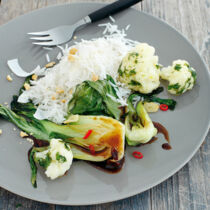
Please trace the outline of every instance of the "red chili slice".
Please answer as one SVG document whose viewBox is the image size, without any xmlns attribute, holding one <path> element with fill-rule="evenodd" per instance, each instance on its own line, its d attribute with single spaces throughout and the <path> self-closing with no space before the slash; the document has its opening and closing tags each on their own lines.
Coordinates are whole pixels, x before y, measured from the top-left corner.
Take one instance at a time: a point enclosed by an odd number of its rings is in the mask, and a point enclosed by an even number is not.
<svg viewBox="0 0 210 210">
<path fill-rule="evenodd" d="M 161 103 L 160 108 L 162 111 L 167 111 L 168 109 L 168 105 L 164 104 L 162 104 Z"/>
<path fill-rule="evenodd" d="M 95 150 L 93 145 L 89 145 L 89 149 L 92 155 L 93 154 L 94 155 L 95 154 Z"/>
<path fill-rule="evenodd" d="M 94 130 L 88 130 L 84 137 L 83 138 L 83 139 L 87 139 L 93 131 Z"/>
<path fill-rule="evenodd" d="M 143 154 L 142 153 L 138 151 L 134 151 L 132 154 L 134 158 L 138 159 L 142 159 L 143 158 Z"/>
</svg>

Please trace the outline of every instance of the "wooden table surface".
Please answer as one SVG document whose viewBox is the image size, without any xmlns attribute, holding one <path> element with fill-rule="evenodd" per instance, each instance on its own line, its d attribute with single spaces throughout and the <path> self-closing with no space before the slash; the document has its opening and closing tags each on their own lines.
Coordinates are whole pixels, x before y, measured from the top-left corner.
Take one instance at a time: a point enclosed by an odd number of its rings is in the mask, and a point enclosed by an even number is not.
<svg viewBox="0 0 210 210">
<path fill-rule="evenodd" d="M 136 209 L 169 210 L 176 209 L 189 210 L 200 209 L 198 210 L 210 209 L 210 132 L 209 132 L 205 142 L 190 162 L 186 165 L 178 172 L 166 181 L 151 189 L 145 192 L 127 199 L 111 203 L 106 204 L 82 207 L 71 207 L 46 204 L 29 200 L 13 194 L 5 190 L 0 188 L 0 210 L 5 209 L 54 209 L 61 210 L 68 209 L 72 210 L 81 209 L 97 210 L 104 209 L 110 210 L 119 209 L 129 210 L 130 209 Z M 184 34 L 188 38 L 201 54 L 209 67 L 210 63 L 210 0 L 145 0 L 134 7 L 138 9 L 147 12 L 164 20 Z M 0 25 L 5 23 L 14 18 L 30 11 L 50 5 L 74 2 L 80 2 L 77 0 L 0 0 Z M 81 0 L 84 2 L 112 2 L 112 0 Z"/>
</svg>

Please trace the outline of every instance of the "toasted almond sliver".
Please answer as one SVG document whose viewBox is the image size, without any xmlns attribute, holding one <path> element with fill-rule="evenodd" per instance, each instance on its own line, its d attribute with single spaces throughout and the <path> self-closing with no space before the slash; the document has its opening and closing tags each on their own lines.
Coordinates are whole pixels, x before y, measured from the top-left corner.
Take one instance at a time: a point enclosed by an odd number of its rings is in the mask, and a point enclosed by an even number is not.
<svg viewBox="0 0 210 210">
<path fill-rule="evenodd" d="M 30 89 L 30 85 L 27 83 L 25 83 L 24 86 L 25 90 L 29 90 Z"/>
<path fill-rule="evenodd" d="M 38 79 L 38 76 L 35 74 L 32 75 L 32 80 L 34 80 L 34 81 Z"/>
<path fill-rule="evenodd" d="M 28 134 L 22 131 L 20 133 L 20 137 L 22 137 L 23 138 L 28 136 Z"/>
<path fill-rule="evenodd" d="M 93 73 L 92 80 L 93 81 L 97 81 L 99 78 L 99 76 L 94 74 Z"/>
<path fill-rule="evenodd" d="M 62 103 L 66 103 L 66 100 L 64 99 L 61 100 Z"/>
<path fill-rule="evenodd" d="M 64 120 L 64 124 L 67 124 L 73 122 L 77 122 L 79 119 L 79 115 L 71 115 L 65 122 Z"/>
<path fill-rule="evenodd" d="M 3 132 L 2 129 L 0 129 L 0 136 Z"/>
<path fill-rule="evenodd" d="M 56 93 L 60 94 L 64 93 L 64 90 L 59 88 L 56 88 Z"/>
<path fill-rule="evenodd" d="M 76 61 L 75 60 L 75 57 L 74 56 L 70 54 L 68 57 L 68 60 L 72 62 Z"/>
<path fill-rule="evenodd" d="M 74 36 L 73 39 L 76 40 L 77 38 L 77 36 Z"/>
<path fill-rule="evenodd" d="M 56 64 L 53 60 L 53 62 L 51 62 L 45 65 L 46 68 L 50 68 L 54 66 Z"/>
<path fill-rule="evenodd" d="M 12 77 L 9 75 L 7 75 L 6 79 L 11 82 L 12 81 L 13 81 Z"/>
<path fill-rule="evenodd" d="M 72 48 L 71 50 L 70 48 L 69 54 L 75 55 L 78 50 L 76 48 Z"/>
</svg>

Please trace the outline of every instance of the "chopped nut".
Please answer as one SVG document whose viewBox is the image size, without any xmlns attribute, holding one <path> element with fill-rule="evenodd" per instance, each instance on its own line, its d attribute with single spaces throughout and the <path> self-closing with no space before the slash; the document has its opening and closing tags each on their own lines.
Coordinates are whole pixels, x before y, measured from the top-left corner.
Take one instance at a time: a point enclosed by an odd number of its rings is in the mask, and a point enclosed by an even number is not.
<svg viewBox="0 0 210 210">
<path fill-rule="evenodd" d="M 62 103 L 66 103 L 66 100 L 64 99 L 61 100 Z"/>
<path fill-rule="evenodd" d="M 60 94 L 64 93 L 64 90 L 59 88 L 56 88 L 56 93 Z"/>
<path fill-rule="evenodd" d="M 93 81 L 97 81 L 99 78 L 99 76 L 94 74 L 93 73 L 92 80 Z"/>
<path fill-rule="evenodd" d="M 72 122 L 77 122 L 79 119 L 79 115 L 71 115 L 65 122 L 64 120 L 64 124 L 68 124 Z"/>
<path fill-rule="evenodd" d="M 77 36 L 74 36 L 73 39 L 76 40 L 77 38 Z"/>
<path fill-rule="evenodd" d="M 20 133 L 20 137 L 22 137 L 23 138 L 28 136 L 28 134 L 22 131 Z"/>
<path fill-rule="evenodd" d="M 30 85 L 27 83 L 25 83 L 24 86 L 25 90 L 29 90 L 30 89 Z"/>
<path fill-rule="evenodd" d="M 54 66 L 56 64 L 53 60 L 53 62 L 51 62 L 45 65 L 46 68 L 50 68 Z"/>
<path fill-rule="evenodd" d="M 145 101 L 144 106 L 147 112 L 157 112 L 159 109 L 159 104 L 152 102 L 146 102 Z"/>
<path fill-rule="evenodd" d="M 11 81 L 13 80 L 11 76 L 10 75 L 6 75 L 8 76 L 6 77 L 8 81 L 12 82 Z"/>
<path fill-rule="evenodd" d="M 56 97 L 54 96 L 52 96 L 52 100 L 56 100 Z"/>
<path fill-rule="evenodd" d="M 75 61 L 75 57 L 73 55 L 69 55 L 68 58 L 68 60 L 72 62 Z"/>
<path fill-rule="evenodd" d="M 37 80 L 38 78 L 39 77 L 35 74 L 32 75 L 32 80 Z"/>
<path fill-rule="evenodd" d="M 8 102 L 4 102 L 4 105 L 8 105 Z"/>
<path fill-rule="evenodd" d="M 76 48 L 72 48 L 71 50 L 70 48 L 69 54 L 75 55 L 78 50 Z"/>
<path fill-rule="evenodd" d="M 2 129 L 0 129 L 0 136 L 3 132 Z"/>
</svg>

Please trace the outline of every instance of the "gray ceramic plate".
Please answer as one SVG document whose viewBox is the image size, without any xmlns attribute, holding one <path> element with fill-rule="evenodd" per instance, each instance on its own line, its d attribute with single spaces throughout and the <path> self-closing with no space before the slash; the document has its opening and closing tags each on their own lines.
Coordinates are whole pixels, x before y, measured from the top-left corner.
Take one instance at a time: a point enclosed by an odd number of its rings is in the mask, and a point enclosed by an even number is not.
<svg viewBox="0 0 210 210">
<path fill-rule="evenodd" d="M 176 98 L 178 104 L 175 111 L 161 112 L 152 115 L 152 119 L 161 123 L 167 127 L 171 137 L 172 151 L 166 151 L 161 148 L 161 145 L 164 141 L 162 136 L 153 144 L 137 148 L 128 148 L 126 152 L 126 161 L 123 170 L 119 173 L 114 175 L 108 174 L 98 170 L 83 162 L 78 162 L 73 165 L 67 176 L 53 181 L 48 180 L 41 171 L 38 174 L 38 189 L 33 189 L 30 182 L 30 170 L 27 158 L 27 152 L 31 145 L 27 142 L 19 137 L 19 131 L 13 131 L 14 126 L 2 120 L 0 122 L 0 128 L 3 129 L 3 135 L 0 136 L 0 186 L 19 195 L 35 200 L 56 204 L 77 205 L 95 204 L 113 201 L 128 197 L 144 191 L 160 183 L 175 173 L 189 161 L 198 149 L 205 137 L 209 127 L 210 111 L 209 113 L 210 102 L 209 98 L 210 82 L 208 70 L 200 56 L 188 41 L 180 34 L 175 30 L 163 22 L 147 14 L 130 9 L 116 16 L 116 22 L 121 28 L 131 23 L 131 27 L 128 33 L 128 37 L 141 42 L 146 42 L 155 47 L 160 59 L 160 63 L 164 65 L 169 65 L 174 60 L 180 58 L 188 60 L 198 73 L 198 82 L 194 89 L 188 93 Z M 33 46 L 26 35 L 27 32 L 42 30 L 63 24 L 70 24 L 74 22 L 90 12 L 102 6 L 101 4 L 93 4 L 83 3 L 81 4 L 73 4 L 50 7 L 33 12 L 17 18 L 0 28 L 0 103 L 10 102 L 12 95 L 16 94 L 19 88 L 22 84 L 23 80 L 13 75 L 14 81 L 11 83 L 6 80 L 6 75 L 10 73 L 6 63 L 7 59 L 18 58 L 22 66 L 26 69 L 32 70 L 37 64 L 45 65 L 46 61 L 45 56 L 46 52 L 40 48 Z M 76 34 L 80 40 L 82 38 L 89 39 L 96 37 L 101 36 L 103 30 L 94 25 L 92 25 Z M 141 160 L 134 159 L 131 154 L 136 149 L 140 150 L 144 154 L 144 158 Z M 58 52 L 52 50 L 49 54 L 52 60 Z M 163 95 L 167 96 L 167 92 Z"/>
</svg>

